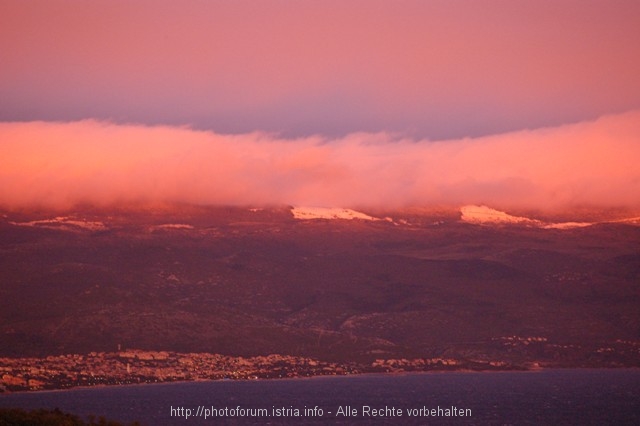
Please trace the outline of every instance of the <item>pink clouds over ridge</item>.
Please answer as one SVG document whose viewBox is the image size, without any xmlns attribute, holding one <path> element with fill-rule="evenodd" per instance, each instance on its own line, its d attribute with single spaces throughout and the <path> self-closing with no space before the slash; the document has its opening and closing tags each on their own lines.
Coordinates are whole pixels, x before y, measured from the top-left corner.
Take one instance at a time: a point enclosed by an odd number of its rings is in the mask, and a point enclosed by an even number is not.
<svg viewBox="0 0 640 426">
<path fill-rule="evenodd" d="M 130 125 L 120 125 L 89 120 L 74 122 L 20 122 L 0 123 L 0 205 L 11 208 L 35 206 L 68 207 L 77 203 L 186 202 L 190 203 L 250 205 L 283 204 L 350 207 L 367 206 L 386 207 L 477 204 L 484 203 L 492 206 L 550 209 L 582 205 L 639 207 L 640 200 L 640 110 L 575 124 L 475 138 L 441 141 L 416 140 L 389 133 L 356 133 L 333 139 L 317 136 L 289 139 L 263 133 L 224 135 L 181 127 Z"/>
</svg>

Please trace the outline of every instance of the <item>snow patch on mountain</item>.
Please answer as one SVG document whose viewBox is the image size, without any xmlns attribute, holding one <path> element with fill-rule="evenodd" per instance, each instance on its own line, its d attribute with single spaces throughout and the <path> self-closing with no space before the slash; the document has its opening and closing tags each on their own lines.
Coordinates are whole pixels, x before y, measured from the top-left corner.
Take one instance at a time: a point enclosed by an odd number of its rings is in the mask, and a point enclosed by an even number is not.
<svg viewBox="0 0 640 426">
<path fill-rule="evenodd" d="M 67 217 L 59 216 L 52 219 L 48 219 L 25 222 L 8 222 L 14 225 L 19 226 L 40 227 L 45 228 L 67 230 L 74 230 L 83 229 L 93 231 L 99 231 L 106 230 L 107 226 L 102 222 L 94 221 L 78 220 Z"/>
<path fill-rule="evenodd" d="M 607 223 L 621 223 L 633 225 L 640 225 L 640 217 L 631 217 L 633 218 L 628 218 L 610 221 Z"/>
<path fill-rule="evenodd" d="M 561 223 L 554 223 L 548 224 L 543 226 L 544 229 L 568 229 L 584 227 L 591 226 L 593 225 L 593 223 L 587 222 L 563 222 Z"/>
<path fill-rule="evenodd" d="M 164 224 L 158 225 L 151 227 L 152 230 L 161 229 L 185 229 L 190 230 L 194 229 L 194 226 L 187 224 L 175 223 L 177 224 Z"/>
<path fill-rule="evenodd" d="M 518 216 L 513 216 L 501 211 L 490 208 L 486 206 L 468 205 L 462 207 L 461 210 L 462 215 L 461 217 L 462 221 L 470 223 L 479 224 L 489 223 L 496 224 L 502 224 L 507 223 L 516 224 L 541 225 L 540 221 Z"/>
<path fill-rule="evenodd" d="M 539 227 L 543 229 L 558 229 L 563 230 L 590 226 L 594 224 L 590 222 L 572 222 L 550 223 L 524 217 L 511 215 L 507 213 L 484 206 L 468 205 L 461 208 L 461 218 L 464 222 L 476 224 L 516 224 Z"/>
<path fill-rule="evenodd" d="M 342 219 L 351 220 L 356 219 L 372 221 L 383 220 L 351 209 L 343 208 L 306 207 L 293 207 L 291 211 L 295 219 L 303 220 L 320 219 Z"/>
</svg>

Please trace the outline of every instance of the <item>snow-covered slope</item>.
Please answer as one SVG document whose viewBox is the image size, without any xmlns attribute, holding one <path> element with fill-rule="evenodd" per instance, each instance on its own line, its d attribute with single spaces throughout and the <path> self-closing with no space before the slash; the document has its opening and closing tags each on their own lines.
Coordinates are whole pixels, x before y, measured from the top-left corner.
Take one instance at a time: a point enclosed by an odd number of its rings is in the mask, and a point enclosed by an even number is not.
<svg viewBox="0 0 640 426">
<path fill-rule="evenodd" d="M 635 225 L 640 225 L 640 217 L 631 217 L 633 218 L 628 218 L 610 221 L 607 223 L 621 223 Z"/>
<path fill-rule="evenodd" d="M 382 220 L 351 209 L 341 208 L 308 207 L 294 207 L 291 211 L 295 219 L 305 220 L 316 219 L 345 219 L 349 220 L 356 219 L 375 221 Z"/>
<path fill-rule="evenodd" d="M 465 222 L 476 224 L 518 224 L 539 227 L 545 229 L 569 229 L 590 226 L 594 224 L 590 222 L 572 222 L 550 223 L 524 217 L 510 215 L 507 213 L 484 206 L 468 205 L 461 208 L 461 220 Z"/>
<path fill-rule="evenodd" d="M 179 229 L 183 230 L 185 229 L 190 230 L 194 229 L 194 226 L 189 224 L 185 224 L 179 223 L 181 224 L 164 224 L 158 225 L 151 227 L 152 230 L 161 229 Z"/>
<path fill-rule="evenodd" d="M 585 227 L 593 225 L 593 223 L 587 222 L 563 222 L 561 223 L 554 223 L 548 224 L 543 226 L 544 229 L 570 229 L 574 228 Z"/>
<path fill-rule="evenodd" d="M 465 222 L 478 224 L 487 223 L 509 223 L 516 224 L 539 225 L 542 223 L 538 221 L 524 217 L 513 216 L 501 211 L 490 208 L 486 206 L 467 205 L 462 207 L 461 210 L 462 215 L 461 219 Z"/>
<path fill-rule="evenodd" d="M 59 216 L 52 219 L 48 219 L 25 222 L 8 222 L 14 225 L 21 226 L 39 227 L 66 230 L 75 230 L 82 229 L 94 231 L 101 231 L 107 229 L 104 223 L 96 221 L 77 220 L 72 218 Z"/>
</svg>

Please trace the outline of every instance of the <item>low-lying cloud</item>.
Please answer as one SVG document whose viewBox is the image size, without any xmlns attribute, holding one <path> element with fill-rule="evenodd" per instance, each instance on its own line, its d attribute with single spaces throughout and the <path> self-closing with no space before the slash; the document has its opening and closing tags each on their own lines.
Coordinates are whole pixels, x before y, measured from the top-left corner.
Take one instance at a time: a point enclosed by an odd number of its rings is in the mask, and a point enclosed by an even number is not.
<svg viewBox="0 0 640 426">
<path fill-rule="evenodd" d="M 485 204 L 498 207 L 552 209 L 580 205 L 638 207 L 640 197 L 640 110 L 627 113 L 602 117 L 594 121 L 471 139 L 439 141 L 414 140 L 387 133 L 359 133 L 336 139 L 315 136 L 291 139 L 260 133 L 225 135 L 177 127 L 122 125 L 93 121 L 63 122 L 18 122 L 0 123 L 0 205 L 9 208 L 49 207 L 66 208 L 82 202 L 101 205 L 116 203 L 179 202 L 206 204 L 260 205 L 279 204 L 354 207 L 384 207 Z"/>
</svg>

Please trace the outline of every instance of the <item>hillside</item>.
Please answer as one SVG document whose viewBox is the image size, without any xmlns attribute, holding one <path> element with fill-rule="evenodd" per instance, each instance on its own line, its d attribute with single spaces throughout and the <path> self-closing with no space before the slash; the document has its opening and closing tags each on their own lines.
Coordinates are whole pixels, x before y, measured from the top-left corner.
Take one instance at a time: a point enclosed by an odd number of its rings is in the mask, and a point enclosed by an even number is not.
<svg viewBox="0 0 640 426">
<path fill-rule="evenodd" d="M 611 223 L 565 229 L 547 229 L 519 224 L 478 225 L 460 220 L 460 212 L 414 213 L 398 212 L 389 220 L 370 220 L 353 214 L 346 220 L 323 218 L 297 220 L 289 207 L 258 209 L 184 206 L 141 211 L 89 209 L 62 214 L 5 212 L 0 221 L 0 356 L 18 357 L 105 351 L 127 348 L 251 356 L 276 353 L 335 361 L 370 362 L 375 359 L 450 356 L 521 363 L 536 362 L 567 366 L 610 365 L 640 366 L 640 227 L 625 223 Z"/>
</svg>

